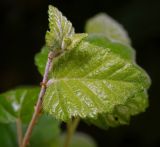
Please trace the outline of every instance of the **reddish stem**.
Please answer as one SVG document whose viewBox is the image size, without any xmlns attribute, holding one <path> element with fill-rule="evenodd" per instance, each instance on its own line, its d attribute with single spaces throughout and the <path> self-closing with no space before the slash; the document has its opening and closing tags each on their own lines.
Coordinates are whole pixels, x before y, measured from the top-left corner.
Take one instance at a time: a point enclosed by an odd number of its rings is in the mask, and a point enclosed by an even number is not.
<svg viewBox="0 0 160 147">
<path fill-rule="evenodd" d="M 33 128 L 38 119 L 40 113 L 42 108 L 43 97 L 46 91 L 46 85 L 48 81 L 48 76 L 49 72 L 52 62 L 53 58 L 57 56 L 57 54 L 52 53 L 54 52 L 49 52 L 48 57 L 47 63 L 46 64 L 45 71 L 42 82 L 41 83 L 41 91 L 40 91 L 38 99 L 36 105 L 35 110 L 34 112 L 31 120 L 28 127 L 23 140 L 22 145 L 21 147 L 26 147 L 29 142 Z"/>
</svg>

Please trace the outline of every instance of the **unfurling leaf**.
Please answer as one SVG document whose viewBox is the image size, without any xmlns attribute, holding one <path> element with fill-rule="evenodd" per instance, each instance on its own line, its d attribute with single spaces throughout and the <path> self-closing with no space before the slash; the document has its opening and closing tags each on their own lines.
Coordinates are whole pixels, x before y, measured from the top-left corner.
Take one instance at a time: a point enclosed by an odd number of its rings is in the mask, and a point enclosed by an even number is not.
<svg viewBox="0 0 160 147">
<path fill-rule="evenodd" d="M 49 48 L 51 50 L 62 50 L 60 49 L 64 50 L 65 49 L 67 45 L 65 41 L 65 38 L 67 38 L 71 37 L 74 33 L 74 29 L 70 21 L 68 21 L 66 17 L 62 15 L 62 14 L 58 9 L 53 6 L 50 5 L 49 8 L 48 12 L 49 14 L 49 31 L 47 31 L 46 36 L 46 44 Z"/>
<path fill-rule="evenodd" d="M 26 87 L 22 88 L 18 88 L 14 90 L 9 91 L 2 94 L 0 94 L 0 122 L 4 123 L 8 123 L 15 122 L 17 118 L 18 119 L 21 119 L 23 123 L 27 123 L 31 118 L 32 114 L 34 110 L 34 106 L 38 97 L 39 89 L 38 87 Z"/>
<path fill-rule="evenodd" d="M 40 72 L 41 75 L 45 74 L 44 73 L 45 68 L 47 59 L 48 58 L 49 48 L 45 46 L 41 49 L 41 52 L 37 53 L 35 57 L 35 63 L 37 67 L 39 72 Z M 83 33 L 79 34 L 75 34 L 71 37 L 67 39 L 72 40 L 70 44 L 67 48 L 69 50 L 74 48 L 80 44 L 80 42 L 88 36 L 87 34 Z"/>
<path fill-rule="evenodd" d="M 51 71 L 51 76 L 52 82 L 47 88 L 43 103 L 44 112 L 45 111 L 54 116 L 58 119 L 65 121 L 77 116 L 83 119 L 93 118 L 97 118 L 99 114 L 112 114 L 119 105 L 125 105 L 129 100 L 137 95 L 142 92 L 149 87 L 150 81 L 146 73 L 140 68 L 132 62 L 123 58 L 117 54 L 113 53 L 111 49 L 97 46 L 92 44 L 88 42 L 82 41 L 77 47 L 70 51 L 57 58 L 54 62 L 53 67 L 54 65 L 53 71 Z"/>
<path fill-rule="evenodd" d="M 85 39 L 85 38 L 89 35 L 85 33 L 81 33 L 79 34 L 75 34 L 68 39 L 72 40 L 70 44 L 67 48 L 67 49 L 71 49 L 75 48 L 78 44 L 80 44 L 81 41 Z"/>
<path fill-rule="evenodd" d="M 86 26 L 85 28 L 87 33 L 99 33 L 104 35 L 108 38 L 113 41 L 120 42 L 126 44 L 130 44 L 131 41 L 130 40 L 127 33 L 123 27 L 116 21 L 112 18 L 106 14 L 105 13 L 102 13 L 98 14 L 92 18 L 87 21 Z"/>
</svg>

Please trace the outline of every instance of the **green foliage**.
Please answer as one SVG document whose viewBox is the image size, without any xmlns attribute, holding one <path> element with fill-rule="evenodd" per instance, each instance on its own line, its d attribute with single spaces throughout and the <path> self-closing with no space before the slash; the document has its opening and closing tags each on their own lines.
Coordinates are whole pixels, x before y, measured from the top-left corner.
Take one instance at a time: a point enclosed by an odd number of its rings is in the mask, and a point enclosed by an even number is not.
<svg viewBox="0 0 160 147">
<path fill-rule="evenodd" d="M 96 34 L 92 33 L 91 35 L 90 33 L 87 39 L 87 41 L 88 41 L 93 44 L 101 47 L 108 48 L 114 53 L 127 60 L 135 61 L 135 50 L 131 47 L 127 45 L 123 44 L 119 42 L 115 42 L 110 40 L 104 35 L 100 34 Z"/>
<path fill-rule="evenodd" d="M 144 91 L 145 89 L 149 87 L 150 83 L 149 79 L 147 75 L 143 70 L 133 63 L 126 60 L 115 54 L 108 48 L 99 47 L 84 41 L 74 49 L 62 55 L 56 59 L 53 65 L 54 67 L 52 71 L 51 70 L 52 78 L 50 81 L 50 85 L 48 85 L 43 104 L 44 111 L 45 111 L 54 116 L 58 119 L 65 121 L 77 116 L 83 118 L 97 118 L 98 114 L 107 113 L 113 113 L 116 106 L 120 105 L 124 105 L 128 99 L 133 97 L 137 94 Z M 125 112 L 128 113 L 128 111 Z"/>
<path fill-rule="evenodd" d="M 92 18 L 89 19 L 86 24 L 85 28 L 87 33 L 99 33 L 104 35 L 108 38 L 113 41 L 120 42 L 126 44 L 130 44 L 131 41 L 130 40 L 127 33 L 123 27 L 116 21 L 112 18 L 106 14 L 105 13 L 102 13 L 98 14 Z"/>
<path fill-rule="evenodd" d="M 61 50 L 70 49 L 74 48 L 87 34 L 75 34 L 74 29 L 71 22 L 67 20 L 68 19 L 64 16 L 62 14 L 58 9 L 50 5 L 49 8 L 48 12 L 49 16 L 49 28 L 50 30 L 46 32 L 46 44 L 49 49 L 55 51 Z"/>
<path fill-rule="evenodd" d="M 0 123 L 0 146 L 3 147 L 17 147 L 18 145 L 16 135 L 15 126 L 12 124 L 4 124 Z"/>
<path fill-rule="evenodd" d="M 44 70 L 45 70 L 46 63 L 48 56 L 49 51 L 48 47 L 44 46 L 39 53 L 36 54 L 35 59 L 35 63 L 38 69 L 38 70 L 42 76 L 44 74 Z"/>
<path fill-rule="evenodd" d="M 86 122 L 90 124 L 93 124 L 103 129 L 107 129 L 109 126 L 114 127 L 121 125 L 129 124 L 130 119 L 130 115 L 131 116 L 135 115 L 141 112 L 144 112 L 145 110 L 148 106 L 148 96 L 146 92 L 147 91 L 144 91 L 137 93 L 135 96 L 131 97 L 122 105 L 117 105 L 114 109 L 112 113 L 107 113 L 99 114 L 97 118 L 92 118 L 86 119 Z"/>
<path fill-rule="evenodd" d="M 49 30 L 46 34 L 46 43 L 42 49 L 35 57 L 35 63 L 41 75 L 43 76 L 49 52 L 60 53 L 59 57 L 55 57 L 49 72 L 49 80 L 47 84 L 45 96 L 43 98 L 43 110 L 57 119 L 66 122 L 75 117 L 79 117 L 88 123 L 93 124 L 101 128 L 115 127 L 124 124 L 128 124 L 131 116 L 144 112 L 148 105 L 148 98 L 147 91 L 150 85 L 150 80 L 146 72 L 137 65 L 135 61 L 135 50 L 131 47 L 128 35 L 122 26 L 106 14 L 99 14 L 87 21 L 86 26 L 86 31 L 89 35 L 85 33 L 76 34 L 70 21 L 56 8 L 52 6 L 49 6 Z M 26 128 L 26 123 L 28 123 L 31 118 L 38 95 L 40 91 L 38 87 L 22 87 L 0 94 L 0 145 L 4 147 L 12 147 L 17 146 L 16 130 L 15 124 L 17 119 L 22 120 L 23 132 Z M 60 136 L 59 122 L 49 116 L 43 115 L 36 126 L 31 137 L 31 147 L 46 147 L 44 146 L 52 147 L 63 146 L 65 135 Z M 71 143 L 71 147 L 96 147 L 96 145 L 92 139 L 86 135 L 77 133 L 73 138 Z"/>
<path fill-rule="evenodd" d="M 21 119 L 23 123 L 27 123 L 30 119 L 34 110 L 34 106 L 36 102 L 38 96 L 39 90 L 39 88 L 35 87 L 24 87 L 22 88 L 18 88 L 4 93 L 0 95 L 0 122 L 4 123 L 8 123 L 15 122 L 17 118 L 18 119 Z"/>
<path fill-rule="evenodd" d="M 71 147 L 95 147 L 97 146 L 93 139 L 88 135 L 83 133 L 75 133 L 75 134 L 72 139 L 70 146 Z M 63 147 L 65 142 L 66 134 L 62 134 L 64 135 L 60 135 L 62 136 L 60 137 L 58 142 L 53 144 L 51 147 Z"/>
<path fill-rule="evenodd" d="M 46 43 L 48 47 L 52 50 L 54 50 L 65 49 L 67 45 L 65 41 L 65 37 L 71 37 L 74 33 L 74 28 L 72 26 L 71 22 L 67 20 L 67 18 L 63 16 L 61 12 L 56 8 L 50 5 L 49 8 L 48 12 L 49 16 L 49 29 L 51 30 L 47 31 L 46 36 Z"/>
<path fill-rule="evenodd" d="M 52 147 L 52 144 L 57 141 L 60 136 L 60 131 L 59 122 L 57 121 L 52 117 L 45 115 L 43 115 L 39 120 L 33 131 L 31 138 L 30 145 L 31 143 L 31 147 Z"/>
<path fill-rule="evenodd" d="M 31 147 L 52 147 L 52 144 L 57 141 L 60 136 L 60 133 L 59 122 L 58 122 L 52 117 L 48 117 L 50 116 L 43 115 L 39 120 L 33 131 L 33 133 L 31 137 L 30 146 Z M 16 128 L 15 124 L 11 123 L 13 124 L 0 124 L 0 146 L 5 147 L 16 147 L 18 146 L 16 134 Z M 27 125 L 23 125 L 23 130 L 25 130 L 26 126 Z"/>
</svg>

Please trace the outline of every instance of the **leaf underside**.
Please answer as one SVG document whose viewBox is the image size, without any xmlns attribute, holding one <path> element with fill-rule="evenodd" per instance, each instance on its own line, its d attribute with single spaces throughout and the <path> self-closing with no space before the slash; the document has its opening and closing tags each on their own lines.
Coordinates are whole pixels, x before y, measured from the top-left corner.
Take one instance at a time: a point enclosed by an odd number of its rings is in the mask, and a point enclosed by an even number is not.
<svg viewBox="0 0 160 147">
<path fill-rule="evenodd" d="M 97 33 L 105 35 L 105 36 L 111 40 L 116 42 L 120 42 L 126 44 L 128 44 L 128 46 L 131 42 L 129 38 L 127 33 L 121 24 L 120 24 L 115 20 L 106 14 L 105 13 L 102 13 L 98 14 L 92 18 L 89 19 L 86 24 L 85 29 L 87 33 Z"/>
<path fill-rule="evenodd" d="M 147 74 L 140 68 L 136 65 L 129 61 L 122 58 L 111 51 L 111 49 L 102 47 L 96 46 L 87 42 L 82 42 L 79 46 L 57 58 L 53 64 L 54 68 L 52 72 L 52 78 L 48 87 L 44 98 L 43 107 L 45 111 L 54 116 L 58 119 L 65 121 L 77 116 L 86 119 L 92 119 L 98 117 L 99 114 L 114 113 L 116 106 L 120 105 L 124 105 L 129 99 L 142 92 L 147 88 L 148 88 L 150 83 Z"/>
</svg>

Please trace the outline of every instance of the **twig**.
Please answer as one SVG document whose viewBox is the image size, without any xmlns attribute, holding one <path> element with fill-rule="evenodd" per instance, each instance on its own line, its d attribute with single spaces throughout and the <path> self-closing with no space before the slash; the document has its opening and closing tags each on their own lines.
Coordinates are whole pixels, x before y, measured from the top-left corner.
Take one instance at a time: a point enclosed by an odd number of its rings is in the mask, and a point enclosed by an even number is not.
<svg viewBox="0 0 160 147">
<path fill-rule="evenodd" d="M 79 116 L 78 118 L 74 118 L 73 122 L 72 120 L 67 123 L 67 132 L 65 141 L 64 146 L 65 147 L 69 147 L 72 139 L 72 137 L 77 127 L 80 120 Z"/>
<path fill-rule="evenodd" d="M 16 121 L 17 135 L 19 147 L 21 147 L 22 143 L 23 136 L 22 133 L 22 124 L 20 119 L 18 118 Z"/>
<path fill-rule="evenodd" d="M 58 54 L 59 53 L 49 52 L 48 57 L 47 63 L 46 64 L 45 71 L 42 82 L 41 83 L 41 90 L 39 95 L 38 100 L 36 104 L 35 110 L 33 114 L 32 118 L 30 122 L 26 132 L 22 143 L 22 147 L 26 147 L 29 142 L 29 138 L 30 139 L 33 128 L 38 118 L 42 108 L 42 105 L 43 97 L 46 91 L 46 85 L 48 81 L 48 76 L 50 68 L 50 67 L 52 63 L 53 58 L 57 56 Z"/>
</svg>

